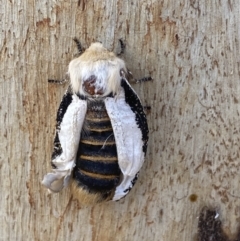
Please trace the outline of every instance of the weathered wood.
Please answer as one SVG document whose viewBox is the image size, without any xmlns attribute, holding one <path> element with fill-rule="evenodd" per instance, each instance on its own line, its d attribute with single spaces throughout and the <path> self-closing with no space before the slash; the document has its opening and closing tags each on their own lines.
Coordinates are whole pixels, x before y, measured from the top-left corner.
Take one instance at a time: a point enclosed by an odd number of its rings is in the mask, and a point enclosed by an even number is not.
<svg viewBox="0 0 240 241">
<path fill-rule="evenodd" d="M 240 6 L 238 0 L 220 1 L 209 0 L 201 1 L 166 0 L 114 1 L 77 1 L 25 1 L 6 0 L 1 2 L 0 17 L 1 32 L 0 41 L 1 104 L 0 133 L 2 139 L 0 147 L 1 159 L 0 171 L 1 189 L 1 233 L 0 240 L 38 240 L 105 241 L 109 240 L 124 241 L 195 240 L 200 210 L 205 205 L 218 208 L 224 230 L 229 235 L 236 232 L 240 213 L 239 168 L 240 102 L 239 61 L 240 35 L 239 22 Z M 134 86 L 144 104 L 152 106 L 148 119 L 150 130 L 150 138 L 147 159 L 137 184 L 126 198 L 116 203 L 109 203 L 87 208 L 80 207 L 70 196 L 67 189 L 56 195 L 48 195 L 39 182 L 49 169 L 56 113 L 61 97 L 67 87 L 48 84 L 47 78 L 63 78 L 69 62 L 77 52 L 75 45 L 72 40 L 76 35 L 86 47 L 93 41 L 100 41 L 109 49 L 119 51 L 118 39 L 122 38 L 126 43 L 126 50 L 123 57 L 136 78 L 150 75 L 154 78 L 154 82 L 139 84 Z"/>
</svg>

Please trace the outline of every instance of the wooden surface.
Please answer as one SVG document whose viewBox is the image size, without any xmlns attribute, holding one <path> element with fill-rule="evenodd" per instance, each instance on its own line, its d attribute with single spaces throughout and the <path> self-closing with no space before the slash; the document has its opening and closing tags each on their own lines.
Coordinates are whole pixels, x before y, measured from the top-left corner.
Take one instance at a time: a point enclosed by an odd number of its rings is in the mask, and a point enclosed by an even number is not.
<svg viewBox="0 0 240 241">
<path fill-rule="evenodd" d="M 168 0 L 112 1 L 84 0 L 62 1 L 28 1 L 2 0 L 0 12 L 0 77 L 0 114 L 1 157 L 0 170 L 1 196 L 0 201 L 1 240 L 19 240 L 124 241 L 186 241 L 197 240 L 197 227 L 200 210 L 205 206 L 216 208 L 219 212 L 224 230 L 230 236 L 236 232 L 240 218 L 240 187 L 239 153 L 240 125 L 239 121 L 240 109 L 240 71 L 239 66 L 240 30 L 239 26 L 240 6 L 238 0 L 220 1 L 210 0 L 200 1 Z M 151 105 L 152 109 L 148 116 L 150 131 L 150 138 L 147 158 L 136 186 L 126 198 L 118 202 L 98 205 L 94 207 L 81 207 L 71 198 L 67 189 L 56 195 L 49 195 L 39 182 L 50 169 L 50 161 L 54 132 L 56 111 L 62 96 L 67 86 L 48 85 L 47 78 L 63 78 L 69 62 L 77 52 L 73 39 L 76 35 L 87 48 L 94 41 L 101 41 L 107 48 L 115 51 L 119 50 L 118 38 L 123 38 L 126 43 L 126 51 L 123 57 L 136 78 L 149 75 L 154 78 L 154 82 L 133 85 L 145 105 Z"/>
</svg>

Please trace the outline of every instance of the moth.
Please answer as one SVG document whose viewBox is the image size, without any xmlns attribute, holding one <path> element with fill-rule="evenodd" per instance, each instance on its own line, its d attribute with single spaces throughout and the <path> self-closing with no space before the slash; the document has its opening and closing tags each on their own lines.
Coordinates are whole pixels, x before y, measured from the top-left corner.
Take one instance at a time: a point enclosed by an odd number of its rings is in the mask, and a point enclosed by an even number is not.
<svg viewBox="0 0 240 241">
<path fill-rule="evenodd" d="M 116 201 L 128 194 L 137 179 L 139 171 L 143 165 L 147 149 L 148 137 L 149 130 L 144 109 L 136 93 L 131 86 L 126 78 L 128 71 L 123 60 L 116 56 L 113 52 L 109 51 L 100 43 L 92 43 L 89 48 L 83 51 L 79 41 L 75 39 L 80 53 L 80 56 L 72 60 L 69 64 L 67 73 L 70 80 L 70 85 L 63 97 L 57 113 L 57 117 L 56 132 L 54 142 L 54 147 L 51 164 L 53 169 L 51 173 L 46 174 L 43 179 L 42 184 L 48 188 L 50 192 L 59 192 L 70 183 L 71 190 L 75 198 L 82 204 L 93 204 L 110 200 Z"/>
</svg>

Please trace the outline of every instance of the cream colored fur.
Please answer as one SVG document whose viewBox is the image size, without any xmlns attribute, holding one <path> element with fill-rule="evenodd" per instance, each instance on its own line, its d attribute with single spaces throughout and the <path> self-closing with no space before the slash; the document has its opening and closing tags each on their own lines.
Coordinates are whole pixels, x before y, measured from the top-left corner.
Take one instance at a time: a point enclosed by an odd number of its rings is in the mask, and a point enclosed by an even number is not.
<svg viewBox="0 0 240 241">
<path fill-rule="evenodd" d="M 103 47 L 102 43 L 93 43 L 81 56 L 75 59 L 70 62 L 68 72 L 70 76 L 71 84 L 74 92 L 83 95 L 88 95 L 83 88 L 83 82 L 89 78 L 90 76 L 95 75 L 97 78 L 95 85 L 96 92 L 102 89 L 104 93 L 100 96 L 106 96 L 112 92 L 113 94 L 117 94 L 120 88 L 120 82 L 121 80 L 120 71 L 122 68 L 125 72 L 126 70 L 124 61 L 117 57 L 116 57 L 114 53 L 109 51 Z"/>
<path fill-rule="evenodd" d="M 107 199 L 103 199 L 101 193 L 90 193 L 86 190 L 85 190 L 80 186 L 78 186 L 76 181 L 74 180 L 72 180 L 71 185 L 71 191 L 73 195 L 73 198 L 77 199 L 81 205 L 86 206 L 91 206 L 104 201 L 108 201 L 112 199 L 113 197 L 113 192 Z"/>
</svg>

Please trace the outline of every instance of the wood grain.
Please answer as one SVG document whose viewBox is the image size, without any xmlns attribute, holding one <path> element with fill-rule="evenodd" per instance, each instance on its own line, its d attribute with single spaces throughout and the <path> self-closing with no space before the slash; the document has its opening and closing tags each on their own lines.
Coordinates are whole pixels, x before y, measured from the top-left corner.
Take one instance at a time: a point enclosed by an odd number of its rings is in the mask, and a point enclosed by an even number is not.
<svg viewBox="0 0 240 241">
<path fill-rule="evenodd" d="M 221 215 L 223 230 L 230 236 L 236 232 L 240 214 L 239 170 L 240 98 L 239 65 L 240 31 L 239 26 L 240 6 L 237 0 L 222 1 L 208 0 L 203 1 L 183 0 L 93 1 L 46 1 L 9 0 L 1 2 L 0 17 L 1 34 L 0 39 L 0 113 L 1 158 L 0 167 L 1 195 L 0 202 L 1 233 L 0 240 L 24 240 L 119 241 L 156 241 L 195 240 L 198 229 L 198 218 L 201 208 L 206 205 L 218 208 Z M 78 51 L 72 39 L 77 36 L 86 48 L 92 41 L 101 41 L 107 48 L 118 52 L 120 47 L 118 39 L 122 38 L 126 43 L 126 50 L 122 56 L 136 79 L 150 75 L 154 78 L 153 82 L 139 84 L 134 86 L 144 105 L 151 105 L 151 111 L 148 115 L 150 138 L 146 162 L 140 174 L 139 180 L 129 195 L 123 200 L 91 207 L 81 207 L 72 199 L 67 189 L 56 195 L 49 195 L 39 182 L 50 169 L 50 161 L 54 132 L 56 111 L 62 96 L 67 87 L 49 84 L 46 79 L 62 79 L 65 75 L 68 63 Z"/>
</svg>

